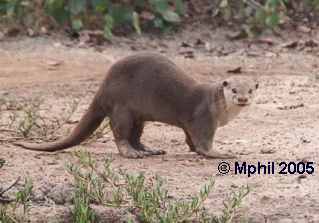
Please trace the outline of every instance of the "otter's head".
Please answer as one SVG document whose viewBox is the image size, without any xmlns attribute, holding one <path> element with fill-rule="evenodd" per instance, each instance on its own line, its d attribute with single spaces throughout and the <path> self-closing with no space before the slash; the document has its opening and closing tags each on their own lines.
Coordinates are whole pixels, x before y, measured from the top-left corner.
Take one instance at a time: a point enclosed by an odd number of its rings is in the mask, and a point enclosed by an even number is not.
<svg viewBox="0 0 319 223">
<path fill-rule="evenodd" d="M 251 104 L 258 86 L 258 82 L 254 79 L 249 77 L 239 76 L 235 76 L 237 77 L 232 77 L 225 80 L 222 82 L 225 99 L 227 106 L 234 107 L 232 106 L 245 107 Z"/>
</svg>

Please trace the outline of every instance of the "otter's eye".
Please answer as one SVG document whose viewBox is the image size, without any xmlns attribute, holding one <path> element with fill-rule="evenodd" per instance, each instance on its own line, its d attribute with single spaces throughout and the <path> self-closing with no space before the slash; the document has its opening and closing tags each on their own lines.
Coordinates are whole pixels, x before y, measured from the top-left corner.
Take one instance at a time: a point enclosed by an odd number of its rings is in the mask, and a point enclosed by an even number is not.
<svg viewBox="0 0 319 223">
<path fill-rule="evenodd" d="M 251 93 L 253 92 L 251 88 L 248 92 L 249 94 L 253 94 Z"/>
<path fill-rule="evenodd" d="M 238 91 L 234 88 L 233 87 L 232 91 L 235 95 L 237 92 Z"/>
</svg>

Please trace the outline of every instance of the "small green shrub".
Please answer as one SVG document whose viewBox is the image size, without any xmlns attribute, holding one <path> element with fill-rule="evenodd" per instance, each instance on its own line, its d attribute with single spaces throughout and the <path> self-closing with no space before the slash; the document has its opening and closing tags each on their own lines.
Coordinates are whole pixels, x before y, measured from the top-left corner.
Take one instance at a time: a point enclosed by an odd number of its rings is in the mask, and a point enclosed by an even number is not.
<svg viewBox="0 0 319 223">
<path fill-rule="evenodd" d="M 0 200 L 0 223 L 11 223 L 24 222 L 28 222 L 28 218 L 30 206 L 30 199 L 32 191 L 33 185 L 31 180 L 26 179 L 23 188 L 17 192 L 16 191 L 15 198 L 13 199 L 6 199 L 5 202 L 1 199 Z M 21 216 L 17 211 L 19 207 L 23 207 L 23 212 Z M 0 194 L 2 194 L 2 192 L 0 189 Z M 5 204 L 1 204 L 2 201 Z M 15 184 L 19 181 L 17 180 Z M 12 187 L 14 186 L 16 185 L 12 185 Z M 0 198 L 2 198 L 2 196 L 0 196 Z"/>
<path fill-rule="evenodd" d="M 286 13 L 286 9 L 285 4 L 286 0 L 267 0 L 260 3 L 258 1 L 248 0 L 241 0 L 237 1 L 227 0 L 222 0 L 219 5 L 218 12 L 221 15 L 225 21 L 229 22 L 236 21 L 242 23 L 246 28 L 247 31 L 257 31 L 259 32 L 265 29 L 273 29 L 277 27 L 280 23 Z M 247 30 L 247 26 L 249 29 L 251 30 Z"/>
<path fill-rule="evenodd" d="M 63 113 L 63 116 L 59 117 L 48 118 L 43 116 L 40 111 L 40 108 L 43 103 L 43 100 L 39 98 L 33 98 L 31 99 L 26 99 L 21 101 L 13 100 L 3 100 L 4 108 L 9 114 L 9 118 L 7 118 L 11 121 L 7 124 L 9 130 L 17 135 L 18 138 L 43 138 L 47 140 L 54 138 L 55 133 L 62 128 L 62 126 L 70 121 L 71 116 L 75 113 L 77 109 L 79 104 L 79 100 L 74 100 L 70 102 Z M 97 138 L 101 137 L 106 130 L 107 126 L 103 125 L 104 128 L 99 129 L 93 136 Z"/>
<path fill-rule="evenodd" d="M 268 28 L 273 29 L 279 25 L 282 19 L 286 13 L 286 9 L 285 4 L 286 0 L 267 0 L 264 6 L 257 10 L 255 17 L 255 26 L 259 26 L 261 29 L 265 27 Z"/>
<path fill-rule="evenodd" d="M 132 174 L 122 170 L 116 171 L 111 168 L 112 159 L 106 159 L 103 168 L 96 163 L 88 152 L 80 151 L 74 154 L 80 161 L 79 165 L 71 164 L 67 166 L 68 171 L 74 178 L 76 189 L 74 200 L 74 211 L 73 211 L 75 222 L 94 222 L 94 212 L 90 207 L 90 203 L 94 203 L 110 207 L 119 208 L 119 207 L 126 208 L 127 212 L 133 209 L 137 211 L 137 217 L 141 222 L 150 223 L 163 223 L 192 222 L 231 223 L 237 209 L 241 204 L 244 198 L 249 194 L 249 187 L 242 187 L 238 192 L 234 192 L 224 204 L 223 214 L 220 216 L 210 215 L 203 206 L 211 191 L 214 184 L 212 179 L 200 190 L 199 194 L 194 196 L 190 199 L 173 200 L 169 195 L 169 191 L 165 188 L 163 180 L 158 176 L 147 179 L 142 173 L 138 174 Z"/>
<path fill-rule="evenodd" d="M 76 187 L 74 195 L 74 206 L 72 215 L 73 217 L 73 222 L 78 223 L 91 223 L 96 222 L 95 214 L 94 213 L 90 207 L 90 199 L 89 195 L 88 186 L 86 182 L 80 181 L 76 181 Z"/>
<path fill-rule="evenodd" d="M 296 20 L 301 17 L 296 15 L 302 14 L 301 18 L 306 17 L 310 14 L 318 14 L 319 10 L 319 0 L 304 0 L 302 1 L 294 0 L 240 0 L 236 1 L 232 0 L 221 0 L 217 6 L 216 10 L 213 14 L 218 17 L 222 18 L 226 23 L 230 23 L 241 24 L 241 28 L 249 35 L 253 35 L 260 34 L 264 30 L 269 29 L 273 30 L 279 27 L 280 24 L 284 24 L 288 19 L 292 20 Z"/>
</svg>

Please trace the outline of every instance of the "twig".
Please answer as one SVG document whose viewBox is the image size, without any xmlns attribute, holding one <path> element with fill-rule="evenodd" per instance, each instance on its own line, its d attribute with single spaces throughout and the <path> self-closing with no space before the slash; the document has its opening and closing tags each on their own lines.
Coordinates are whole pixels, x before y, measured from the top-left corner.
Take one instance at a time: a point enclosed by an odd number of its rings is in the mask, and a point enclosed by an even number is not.
<svg viewBox="0 0 319 223">
<path fill-rule="evenodd" d="M 2 197 L 4 193 L 5 193 L 11 189 L 15 186 L 16 186 L 16 184 L 20 181 L 21 177 L 18 177 L 12 185 L 11 185 L 6 189 L 0 191 L 0 199 Z"/>
<path fill-rule="evenodd" d="M 1 132 L 7 132 L 16 133 L 16 131 L 11 129 L 5 129 L 1 128 L 0 131 Z"/>
<path fill-rule="evenodd" d="M 260 3 L 253 0 L 248 0 L 247 3 L 249 6 L 256 10 L 257 10 L 263 7 Z"/>
<path fill-rule="evenodd" d="M 11 138 L 1 139 L 0 138 L 0 142 L 10 142 L 19 140 L 24 139 L 26 138 L 22 137 L 9 137 Z"/>
<path fill-rule="evenodd" d="M 4 197 L 0 197 L 0 203 L 5 204 L 11 203 L 12 202 L 16 200 L 14 199 L 6 198 Z"/>
</svg>

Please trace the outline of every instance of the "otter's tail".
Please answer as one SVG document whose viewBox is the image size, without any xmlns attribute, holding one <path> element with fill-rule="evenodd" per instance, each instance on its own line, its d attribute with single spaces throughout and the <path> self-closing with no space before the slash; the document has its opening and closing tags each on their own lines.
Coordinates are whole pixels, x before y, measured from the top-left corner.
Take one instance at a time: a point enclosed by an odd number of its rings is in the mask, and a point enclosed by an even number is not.
<svg viewBox="0 0 319 223">
<path fill-rule="evenodd" d="M 87 112 L 86 112 L 70 135 L 63 139 L 54 142 L 48 143 L 39 144 L 33 143 L 15 143 L 13 144 L 29 150 L 43 151 L 52 152 L 65 149 L 79 144 L 89 137 L 98 127 L 106 116 L 102 109 L 97 101 L 97 97 L 95 97 Z"/>
</svg>

